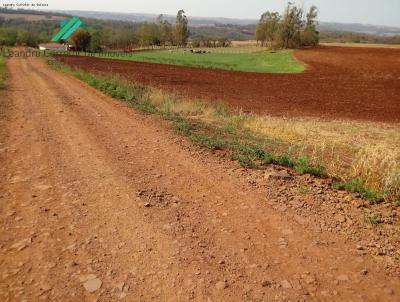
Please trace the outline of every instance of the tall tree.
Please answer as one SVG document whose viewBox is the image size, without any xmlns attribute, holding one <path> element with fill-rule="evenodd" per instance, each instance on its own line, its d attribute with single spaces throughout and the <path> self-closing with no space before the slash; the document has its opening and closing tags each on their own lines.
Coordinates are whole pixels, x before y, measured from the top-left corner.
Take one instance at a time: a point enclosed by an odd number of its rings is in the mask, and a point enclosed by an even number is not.
<svg viewBox="0 0 400 302">
<path fill-rule="evenodd" d="M 86 51 L 88 50 L 90 45 L 91 35 L 90 33 L 81 29 L 78 29 L 70 38 L 70 39 L 75 47 L 76 47 L 76 50 L 81 51 Z"/>
<path fill-rule="evenodd" d="M 18 36 L 18 30 L 10 28 L 0 28 L 0 45 L 3 46 L 13 46 L 16 44 Z"/>
<path fill-rule="evenodd" d="M 280 25 L 280 20 L 281 18 L 278 12 L 267 12 L 263 14 L 262 15 L 258 24 L 257 23 L 256 36 L 257 41 L 261 41 L 263 47 L 265 43 L 270 44 L 275 40 L 276 40 Z"/>
<path fill-rule="evenodd" d="M 155 23 L 143 23 L 139 28 L 137 32 L 138 37 L 141 45 L 145 46 L 150 45 L 160 45 L 159 32 L 159 28 L 157 24 Z"/>
<path fill-rule="evenodd" d="M 306 16 L 306 25 L 301 39 L 303 47 L 304 46 L 314 46 L 318 44 L 319 40 L 319 33 L 316 29 L 316 18 L 318 14 L 318 11 L 316 6 L 311 6 Z"/>
<path fill-rule="evenodd" d="M 165 20 L 161 22 L 159 26 L 160 26 L 160 40 L 162 45 L 172 44 L 173 42 L 173 30 L 172 25 L 167 21 Z"/>
<path fill-rule="evenodd" d="M 188 24 L 188 20 L 185 14 L 184 10 L 179 10 L 176 18 L 174 32 L 174 40 L 176 45 L 181 46 L 186 46 L 189 35 Z"/>
<path fill-rule="evenodd" d="M 289 2 L 287 6 L 282 20 L 281 33 L 281 43 L 283 48 L 295 48 L 300 46 L 301 42 L 301 31 L 303 27 L 304 21 L 302 20 L 303 14 L 303 10 Z"/>
<path fill-rule="evenodd" d="M 285 9 L 284 13 L 282 17 L 277 13 L 265 12 L 267 13 L 262 14 L 256 29 L 256 37 L 257 41 L 261 41 L 261 46 L 265 45 L 284 48 L 295 48 L 303 46 L 314 46 L 318 44 L 319 40 L 319 34 L 316 28 L 316 20 L 318 11 L 316 6 L 312 6 L 304 19 L 304 13 L 303 9 L 294 5 L 293 3 L 289 2 Z"/>
<path fill-rule="evenodd" d="M 92 52 L 96 52 L 101 51 L 102 47 L 102 34 L 101 30 L 96 30 L 91 33 L 90 48 L 90 49 Z"/>
</svg>

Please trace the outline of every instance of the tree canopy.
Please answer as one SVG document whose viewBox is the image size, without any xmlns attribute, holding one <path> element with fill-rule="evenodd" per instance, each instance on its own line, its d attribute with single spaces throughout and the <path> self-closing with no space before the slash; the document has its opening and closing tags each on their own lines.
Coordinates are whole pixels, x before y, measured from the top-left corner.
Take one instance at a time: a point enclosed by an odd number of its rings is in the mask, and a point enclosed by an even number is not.
<svg viewBox="0 0 400 302">
<path fill-rule="evenodd" d="M 319 34 L 316 28 L 316 20 L 318 13 L 317 6 L 312 6 L 304 19 L 304 13 L 303 9 L 289 2 L 285 9 L 283 15 L 281 15 L 277 12 L 266 12 L 262 14 L 256 28 L 256 39 L 260 42 L 262 46 L 266 46 L 280 48 L 294 48 L 317 45 L 319 40 Z"/>
</svg>

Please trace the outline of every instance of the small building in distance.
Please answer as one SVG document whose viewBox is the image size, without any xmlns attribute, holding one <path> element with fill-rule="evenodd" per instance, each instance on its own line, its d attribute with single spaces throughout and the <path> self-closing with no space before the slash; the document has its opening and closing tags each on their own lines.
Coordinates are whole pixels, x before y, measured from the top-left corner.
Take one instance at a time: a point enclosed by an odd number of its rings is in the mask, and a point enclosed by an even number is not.
<svg viewBox="0 0 400 302">
<path fill-rule="evenodd" d="M 66 51 L 70 50 L 71 46 L 67 44 L 63 44 L 57 43 L 51 42 L 53 43 L 45 43 L 39 44 L 39 50 L 47 50 L 62 51 Z"/>
</svg>

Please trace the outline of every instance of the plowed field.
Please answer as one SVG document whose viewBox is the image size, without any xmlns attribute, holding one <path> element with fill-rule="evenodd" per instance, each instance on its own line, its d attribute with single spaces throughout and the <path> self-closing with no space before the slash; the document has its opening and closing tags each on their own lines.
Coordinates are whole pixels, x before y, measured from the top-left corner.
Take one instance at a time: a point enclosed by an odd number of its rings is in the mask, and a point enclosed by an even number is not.
<svg viewBox="0 0 400 302">
<path fill-rule="evenodd" d="M 122 75 L 136 82 L 157 87 L 193 97 L 211 100 L 221 100 L 235 107 L 241 107 L 244 111 L 278 116 L 315 117 L 334 119 L 353 119 L 396 123 L 400 121 L 400 49 L 366 48 L 321 47 L 317 49 L 299 50 L 295 52 L 296 58 L 307 64 L 307 71 L 301 74 L 281 74 L 249 73 L 211 69 L 191 68 L 168 65 L 82 57 L 57 57 L 61 61 L 87 71 L 96 72 L 110 72 Z"/>
</svg>

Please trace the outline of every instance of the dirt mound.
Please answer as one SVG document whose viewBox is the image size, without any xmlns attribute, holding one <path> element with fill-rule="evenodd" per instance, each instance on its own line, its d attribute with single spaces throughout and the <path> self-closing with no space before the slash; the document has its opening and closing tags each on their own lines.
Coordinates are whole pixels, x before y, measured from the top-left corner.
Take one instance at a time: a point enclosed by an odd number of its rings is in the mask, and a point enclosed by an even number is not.
<svg viewBox="0 0 400 302">
<path fill-rule="evenodd" d="M 168 65 L 112 60 L 84 57 L 59 57 L 58 59 L 70 65 L 89 71 L 111 72 L 123 75 L 134 81 L 191 96 L 214 100 L 222 100 L 235 107 L 239 107 L 246 111 L 279 116 L 307 116 L 327 118 L 339 118 L 391 122 L 400 122 L 400 49 L 394 49 L 322 47 L 317 49 L 303 50 L 296 51 L 296 57 L 307 64 L 308 70 L 302 74 L 272 74 L 248 73 L 209 69 L 191 68 Z"/>
</svg>

